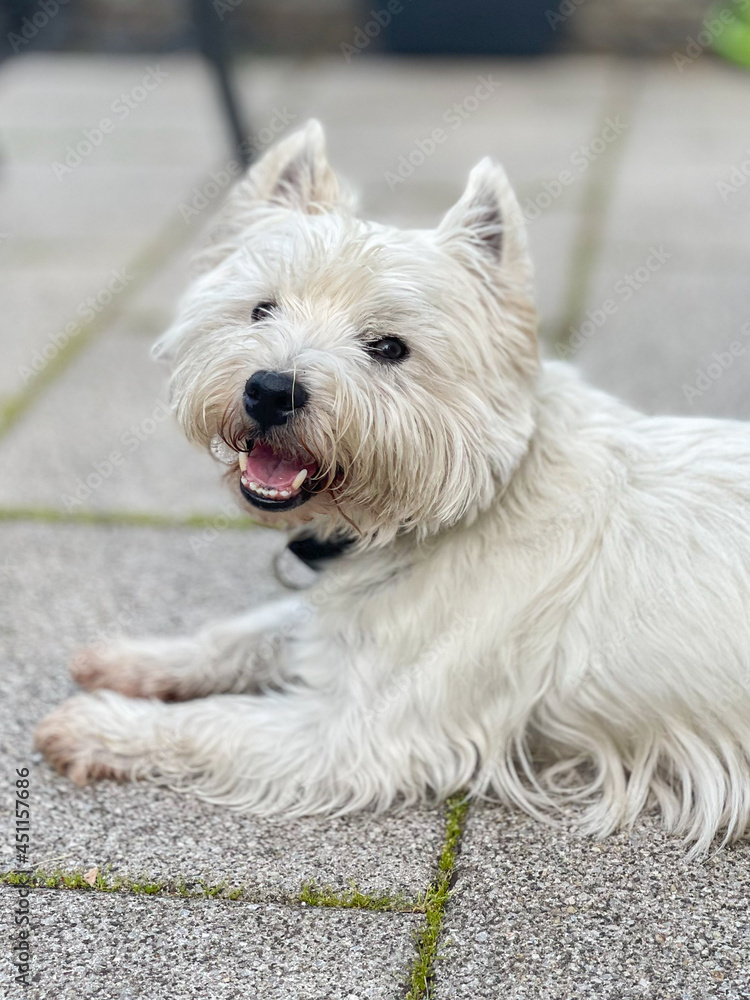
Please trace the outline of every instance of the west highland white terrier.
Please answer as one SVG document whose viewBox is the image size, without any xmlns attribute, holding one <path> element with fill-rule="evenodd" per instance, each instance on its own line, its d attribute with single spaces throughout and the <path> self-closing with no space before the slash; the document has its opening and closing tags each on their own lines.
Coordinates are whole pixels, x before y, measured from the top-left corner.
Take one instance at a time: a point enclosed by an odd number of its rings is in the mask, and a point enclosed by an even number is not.
<svg viewBox="0 0 750 1000">
<path fill-rule="evenodd" d="M 102 777 L 153 779 L 255 813 L 342 811 L 440 799 L 459 790 L 496 797 L 544 818 L 573 803 L 586 831 L 601 836 L 657 805 L 667 828 L 705 852 L 717 834 L 736 840 L 750 823 L 750 429 L 740 422 L 644 416 L 584 383 L 565 363 L 539 363 L 529 255 L 522 214 L 503 170 L 486 158 L 472 171 L 464 194 L 434 231 L 404 231 L 359 220 L 327 161 L 320 124 L 313 122 L 268 152 L 234 191 L 204 269 L 155 352 L 171 361 L 174 410 L 188 437 L 206 448 L 221 438 L 233 461 L 228 481 L 261 522 L 290 529 L 296 552 L 314 556 L 321 571 L 312 589 L 182 640 L 127 641 L 77 657 L 73 676 L 93 692 L 71 698 L 41 722 L 36 740 L 51 762 L 79 783 Z"/>
</svg>

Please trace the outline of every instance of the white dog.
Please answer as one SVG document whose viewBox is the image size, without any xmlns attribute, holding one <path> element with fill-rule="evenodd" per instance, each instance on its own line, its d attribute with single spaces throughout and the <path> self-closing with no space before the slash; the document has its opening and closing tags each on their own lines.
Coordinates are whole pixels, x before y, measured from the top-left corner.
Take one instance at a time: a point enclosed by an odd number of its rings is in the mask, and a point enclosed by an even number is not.
<svg viewBox="0 0 750 1000">
<path fill-rule="evenodd" d="M 358 220 L 326 160 L 322 129 L 315 121 L 265 155 L 234 192 L 218 241 L 156 353 L 172 360 L 174 409 L 188 437 L 206 447 L 220 436 L 233 453 L 230 480 L 258 518 L 342 555 L 329 561 L 312 590 L 183 640 L 128 641 L 77 659 L 73 674 L 84 687 L 111 689 L 70 699 L 40 723 L 36 739 L 52 763 L 79 782 L 101 777 L 152 778 L 231 806 L 260 813 L 338 811 L 439 798 L 458 790 L 493 795 L 543 817 L 568 803 L 584 804 L 584 828 L 600 836 L 632 820 L 648 805 L 659 805 L 665 825 L 705 852 L 718 832 L 737 839 L 750 824 L 750 429 L 744 423 L 645 417 L 586 385 L 565 364 L 539 364 L 531 275 L 521 212 L 502 169 L 485 159 L 472 172 L 464 195 L 434 231 L 401 231 Z"/>
</svg>

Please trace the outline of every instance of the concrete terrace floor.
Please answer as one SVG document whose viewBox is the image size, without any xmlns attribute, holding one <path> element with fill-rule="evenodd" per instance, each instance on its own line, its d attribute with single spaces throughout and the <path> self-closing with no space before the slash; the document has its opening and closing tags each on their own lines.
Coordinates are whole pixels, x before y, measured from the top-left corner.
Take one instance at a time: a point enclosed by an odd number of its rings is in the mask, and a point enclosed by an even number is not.
<svg viewBox="0 0 750 1000">
<path fill-rule="evenodd" d="M 80 790 L 57 776 L 32 751 L 31 732 L 37 719 L 73 690 L 65 665 L 75 647 L 124 632 L 178 633 L 278 593 L 269 563 L 282 538 L 251 527 L 220 487 L 212 459 L 191 449 L 165 414 L 165 373 L 149 361 L 148 346 L 167 323 L 188 273 L 188 260 L 220 200 L 206 186 L 231 157 L 209 79 L 191 57 L 125 58 L 38 55 L 7 63 L 0 69 L 0 285 L 0 630 L 0 752 L 4 764 L 1 869 L 13 868 L 11 782 L 16 768 L 31 768 L 32 866 L 41 873 L 31 894 L 33 998 L 232 998 L 356 1000 L 432 996 L 437 1000 L 738 999 L 750 995 L 750 846 L 735 846 L 702 863 L 690 863 L 650 818 L 600 844 L 492 805 L 411 810 L 388 815 L 270 822 L 233 814 L 150 787 L 102 784 Z M 360 57 L 352 61 L 255 61 L 237 69 L 254 136 L 285 120 L 294 127 L 313 114 L 325 121 L 333 162 L 361 188 L 364 210 L 379 220 L 432 225 L 459 195 L 468 169 L 486 153 L 504 161 L 530 218 L 545 352 L 570 356 L 594 381 L 648 411 L 750 417 L 750 302 L 748 298 L 750 183 L 718 188 L 748 156 L 747 112 L 750 77 L 703 56 L 679 72 L 671 62 L 627 63 L 591 58 L 529 62 L 397 62 Z M 14 998 L 10 945 L 17 894 L 6 874 L 0 887 L 0 995 Z M 108 115 L 116 127 L 71 171 L 56 176 L 52 165 Z M 430 132 L 444 124 L 448 138 L 404 181 L 387 180 Z M 156 65 L 168 75 L 123 118 L 112 107 Z M 459 127 L 444 122 L 456 102 L 469 112 Z M 492 80 L 489 97 L 470 102 L 481 77 Z M 195 196 L 206 208 L 182 218 Z M 100 875 L 92 887 L 82 877 L 96 866 Z M 430 963 L 427 994 L 419 974 Z"/>
</svg>

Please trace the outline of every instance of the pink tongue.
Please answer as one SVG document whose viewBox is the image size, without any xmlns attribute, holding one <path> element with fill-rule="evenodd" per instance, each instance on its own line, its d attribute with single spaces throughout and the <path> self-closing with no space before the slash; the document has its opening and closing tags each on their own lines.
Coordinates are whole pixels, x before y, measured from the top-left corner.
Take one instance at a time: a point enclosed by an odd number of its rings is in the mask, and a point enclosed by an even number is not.
<svg viewBox="0 0 750 1000">
<path fill-rule="evenodd" d="M 293 482 L 302 469 L 307 469 L 308 475 L 312 475 L 316 470 L 316 463 L 305 463 L 298 459 L 286 459 L 273 452 L 267 445 L 257 444 L 249 454 L 245 476 L 248 480 L 262 486 L 291 490 Z"/>
</svg>

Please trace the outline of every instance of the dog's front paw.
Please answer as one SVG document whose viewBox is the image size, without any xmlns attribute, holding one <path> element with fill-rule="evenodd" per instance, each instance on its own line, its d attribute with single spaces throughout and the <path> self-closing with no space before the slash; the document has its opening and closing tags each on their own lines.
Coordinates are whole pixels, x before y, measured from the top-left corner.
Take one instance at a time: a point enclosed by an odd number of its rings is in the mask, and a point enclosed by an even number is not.
<svg viewBox="0 0 750 1000">
<path fill-rule="evenodd" d="M 79 785 L 84 785 L 92 781 L 105 778 L 124 780 L 133 777 L 135 759 L 126 754 L 115 752 L 107 737 L 107 705 L 100 697 L 89 695 L 77 695 L 65 701 L 40 722 L 35 733 L 35 746 L 43 753 L 50 764 Z"/>
<path fill-rule="evenodd" d="M 108 649 L 100 652 L 89 648 L 85 648 L 77 652 L 70 666 L 71 677 L 81 686 L 89 691 L 104 688 L 118 691 L 132 697 L 145 696 L 146 673 L 138 669 L 137 662 L 133 657 L 118 655 L 117 649 Z"/>
<path fill-rule="evenodd" d="M 193 696 L 192 677 L 185 672 L 185 664 L 190 662 L 192 645 L 186 640 L 125 641 L 97 650 L 91 648 L 79 650 L 69 667 L 73 679 L 82 687 L 88 690 L 107 689 L 119 692 L 130 697 L 169 700 L 179 700 Z"/>
</svg>

